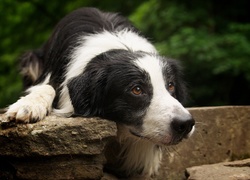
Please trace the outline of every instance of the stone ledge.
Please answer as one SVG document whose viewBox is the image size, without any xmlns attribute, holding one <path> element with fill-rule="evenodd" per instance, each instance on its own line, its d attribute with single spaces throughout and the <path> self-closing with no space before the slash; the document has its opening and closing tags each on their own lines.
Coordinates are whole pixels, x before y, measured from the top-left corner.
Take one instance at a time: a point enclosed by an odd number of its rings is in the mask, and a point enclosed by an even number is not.
<svg viewBox="0 0 250 180">
<path fill-rule="evenodd" d="M 249 180 L 250 178 L 250 159 L 246 159 L 244 160 L 231 162 L 227 162 L 209 165 L 196 166 L 189 168 L 186 169 L 188 180 L 205 180 L 203 179 L 210 180 L 216 180 L 214 179 L 223 180 Z"/>
<path fill-rule="evenodd" d="M 96 118 L 65 118 L 53 116 L 50 116 L 37 123 L 31 124 L 24 124 L 20 125 L 0 131 L 0 156 L 8 156 L 22 157 L 34 155 L 50 156 L 57 155 L 72 154 L 76 154 L 92 155 L 101 154 L 104 148 L 105 144 L 105 139 L 116 135 L 116 124 L 113 122 Z"/>
<path fill-rule="evenodd" d="M 116 136 L 116 124 L 113 122 L 96 118 L 65 118 L 53 116 L 49 116 L 37 123 L 31 124 L 21 124 L 14 127 L 4 129 L 0 129 L 0 178 L 16 179 L 100 179 L 103 175 L 103 165 L 105 162 L 104 149 L 108 140 Z M 5 119 L 4 115 L 1 115 L 0 118 Z"/>
</svg>

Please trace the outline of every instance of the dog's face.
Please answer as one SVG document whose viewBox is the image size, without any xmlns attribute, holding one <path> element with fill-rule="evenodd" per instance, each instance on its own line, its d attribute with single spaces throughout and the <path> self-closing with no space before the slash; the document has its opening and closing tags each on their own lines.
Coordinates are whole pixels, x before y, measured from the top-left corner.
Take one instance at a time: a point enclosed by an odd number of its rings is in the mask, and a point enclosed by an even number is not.
<svg viewBox="0 0 250 180">
<path fill-rule="evenodd" d="M 179 103 L 185 99 L 186 89 L 180 77 L 180 70 L 178 64 L 173 60 L 165 59 L 156 55 L 143 52 L 131 52 L 124 50 L 113 50 L 104 53 L 91 60 L 82 74 L 74 78 L 69 82 L 68 87 L 71 100 L 76 114 L 84 116 L 97 116 L 111 120 L 121 124 L 131 136 L 147 139 L 158 144 L 165 144 L 169 145 L 178 143 L 182 139 L 189 136 L 194 128 L 194 121 L 188 111 Z"/>
</svg>

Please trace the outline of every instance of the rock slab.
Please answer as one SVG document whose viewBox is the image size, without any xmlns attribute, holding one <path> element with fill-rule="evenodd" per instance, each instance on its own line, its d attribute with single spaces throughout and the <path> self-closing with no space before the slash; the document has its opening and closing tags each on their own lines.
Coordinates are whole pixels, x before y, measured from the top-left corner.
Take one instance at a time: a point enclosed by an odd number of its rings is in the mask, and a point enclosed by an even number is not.
<svg viewBox="0 0 250 180">
<path fill-rule="evenodd" d="M 108 140 L 116 136 L 116 124 L 113 122 L 96 118 L 65 118 L 53 116 L 50 116 L 37 123 L 31 124 L 21 124 L 10 128 L 2 127 L 0 130 L 0 179 L 100 179 L 103 175 L 103 164 L 105 164 L 105 158 L 103 152 Z M 4 121 L 5 116 L 1 114 L 0 118 Z"/>
<path fill-rule="evenodd" d="M 187 169 L 186 171 L 188 180 L 237 180 L 249 180 L 250 178 L 250 159 L 246 159 L 244 160 L 221 163 L 209 165 L 196 166 L 188 168 Z"/>
</svg>

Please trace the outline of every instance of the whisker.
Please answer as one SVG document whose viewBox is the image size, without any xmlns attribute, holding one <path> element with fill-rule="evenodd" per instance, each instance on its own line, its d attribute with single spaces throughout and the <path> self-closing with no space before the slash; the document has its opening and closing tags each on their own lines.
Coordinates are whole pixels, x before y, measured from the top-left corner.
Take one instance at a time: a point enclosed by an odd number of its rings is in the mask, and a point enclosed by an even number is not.
<svg viewBox="0 0 250 180">
<path fill-rule="evenodd" d="M 208 126 L 208 124 L 204 122 L 202 122 L 196 121 L 195 124 L 195 126 L 199 125 L 197 126 L 201 125 L 204 126 Z"/>
</svg>

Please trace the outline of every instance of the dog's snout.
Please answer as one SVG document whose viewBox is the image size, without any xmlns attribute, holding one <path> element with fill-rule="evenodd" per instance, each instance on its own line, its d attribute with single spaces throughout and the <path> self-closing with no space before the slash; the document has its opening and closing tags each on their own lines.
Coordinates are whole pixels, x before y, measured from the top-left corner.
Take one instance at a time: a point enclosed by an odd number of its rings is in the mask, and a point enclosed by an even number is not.
<svg viewBox="0 0 250 180">
<path fill-rule="evenodd" d="M 195 122 L 193 118 L 188 118 L 190 119 L 182 120 L 178 119 L 174 119 L 171 124 L 172 129 L 176 132 L 174 133 L 180 134 L 185 136 L 186 135 L 190 132 L 195 124 Z"/>
</svg>

